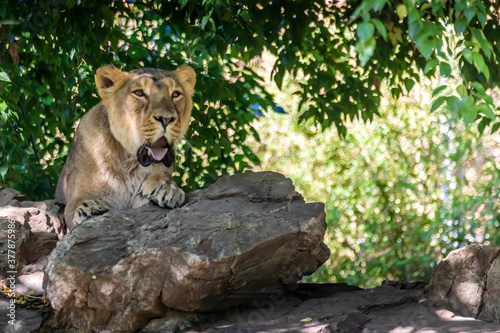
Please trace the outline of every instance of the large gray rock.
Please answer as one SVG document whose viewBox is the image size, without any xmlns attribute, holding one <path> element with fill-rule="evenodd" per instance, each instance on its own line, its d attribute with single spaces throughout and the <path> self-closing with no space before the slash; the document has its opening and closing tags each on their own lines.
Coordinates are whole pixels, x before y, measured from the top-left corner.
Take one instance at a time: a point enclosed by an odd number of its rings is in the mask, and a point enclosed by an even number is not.
<svg viewBox="0 0 500 333">
<path fill-rule="evenodd" d="M 152 318 L 163 316 L 167 308 L 189 311 L 209 311 L 220 310 L 267 296 L 272 292 L 281 292 L 304 276 L 313 273 L 329 256 L 329 250 L 322 241 L 326 229 L 324 205 L 319 203 L 306 204 L 294 188 L 291 181 L 280 174 L 265 172 L 223 177 L 209 188 L 195 192 L 189 196 L 187 204 L 180 209 L 166 210 L 151 205 L 129 211 L 112 211 L 88 221 L 74 229 L 59 242 L 49 258 L 45 270 L 46 294 L 55 310 L 57 324 L 68 328 L 77 327 L 80 332 L 109 329 L 115 332 L 130 332 L 142 327 Z"/>
<path fill-rule="evenodd" d="M 500 323 L 500 247 L 473 245 L 453 251 L 439 264 L 426 292 L 426 299 L 443 303 L 451 309 L 464 316 Z"/>
</svg>

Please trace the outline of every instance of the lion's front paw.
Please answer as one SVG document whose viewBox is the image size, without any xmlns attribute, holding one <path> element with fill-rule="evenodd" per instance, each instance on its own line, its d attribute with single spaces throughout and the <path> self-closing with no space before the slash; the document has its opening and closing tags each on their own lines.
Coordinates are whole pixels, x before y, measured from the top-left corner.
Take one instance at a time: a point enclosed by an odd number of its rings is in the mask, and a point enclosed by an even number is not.
<svg viewBox="0 0 500 333">
<path fill-rule="evenodd" d="M 143 184 L 141 192 L 141 196 L 145 197 L 155 203 L 161 207 L 167 207 L 171 208 L 180 207 L 184 203 L 185 199 L 185 195 L 184 191 L 177 186 L 173 181 L 164 181 L 153 184 L 151 182 Z"/>
<path fill-rule="evenodd" d="M 90 199 L 92 200 L 86 200 L 81 203 L 78 207 L 75 212 L 73 220 L 73 223 L 75 226 L 80 224 L 86 220 L 90 219 L 91 217 L 101 215 L 109 211 L 109 207 L 104 203 L 99 200 Z"/>
</svg>

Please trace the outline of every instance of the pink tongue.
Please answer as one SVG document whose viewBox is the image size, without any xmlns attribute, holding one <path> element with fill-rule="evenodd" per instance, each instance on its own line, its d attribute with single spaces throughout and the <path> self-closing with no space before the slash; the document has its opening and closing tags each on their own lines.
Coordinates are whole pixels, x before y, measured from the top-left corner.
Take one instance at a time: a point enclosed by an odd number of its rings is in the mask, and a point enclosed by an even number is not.
<svg viewBox="0 0 500 333">
<path fill-rule="evenodd" d="M 149 148 L 151 147 L 146 147 L 151 153 L 153 157 L 156 161 L 160 161 L 163 159 L 167 152 L 167 148 L 155 147 Z"/>
</svg>

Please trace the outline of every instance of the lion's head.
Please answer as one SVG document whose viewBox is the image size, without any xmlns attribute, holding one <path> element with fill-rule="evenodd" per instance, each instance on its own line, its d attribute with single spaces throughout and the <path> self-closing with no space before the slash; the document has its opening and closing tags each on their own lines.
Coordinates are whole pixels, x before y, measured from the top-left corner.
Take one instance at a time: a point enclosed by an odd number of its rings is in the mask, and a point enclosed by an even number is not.
<svg viewBox="0 0 500 333">
<path fill-rule="evenodd" d="M 175 145 L 187 131 L 190 119 L 192 106 L 192 99 L 196 78 L 194 70 L 187 66 L 182 66 L 174 71 L 145 68 L 124 72 L 112 66 L 105 66 L 98 69 L 95 78 L 98 92 L 103 104 L 107 110 L 112 134 L 130 154 L 136 154 L 139 162 L 142 166 L 147 166 L 153 163 L 163 162 L 167 167 L 173 163 Z"/>
</svg>

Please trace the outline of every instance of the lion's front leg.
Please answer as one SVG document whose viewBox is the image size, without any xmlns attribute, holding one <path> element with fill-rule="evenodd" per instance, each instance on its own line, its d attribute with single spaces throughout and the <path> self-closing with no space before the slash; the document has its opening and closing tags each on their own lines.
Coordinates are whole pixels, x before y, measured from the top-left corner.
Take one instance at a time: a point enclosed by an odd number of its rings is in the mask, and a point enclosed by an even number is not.
<svg viewBox="0 0 500 333">
<path fill-rule="evenodd" d="M 161 207 L 165 207 L 174 208 L 179 207 L 185 202 L 185 194 L 183 190 L 179 188 L 171 178 L 171 176 L 166 173 L 160 172 L 162 173 L 154 173 L 144 181 L 139 192 L 139 196 L 152 201 Z"/>
</svg>

